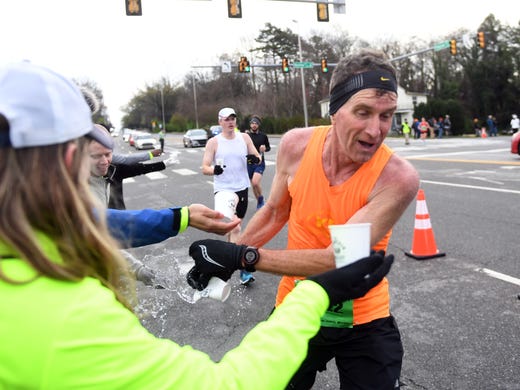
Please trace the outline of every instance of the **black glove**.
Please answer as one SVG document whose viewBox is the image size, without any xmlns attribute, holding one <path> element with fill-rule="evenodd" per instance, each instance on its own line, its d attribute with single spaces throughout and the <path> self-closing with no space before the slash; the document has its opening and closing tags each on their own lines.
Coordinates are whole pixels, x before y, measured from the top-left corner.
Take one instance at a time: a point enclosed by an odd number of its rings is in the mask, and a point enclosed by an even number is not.
<svg viewBox="0 0 520 390">
<path fill-rule="evenodd" d="M 246 154 L 247 163 L 250 164 L 259 164 L 260 162 L 260 158 L 253 154 L 248 154 L 247 156 Z"/>
<path fill-rule="evenodd" d="M 195 279 L 201 278 L 196 273 L 202 274 L 203 278 L 208 277 L 216 276 L 225 281 L 229 280 L 233 272 L 238 269 L 243 269 L 242 262 L 243 255 L 247 247 L 246 245 L 238 245 L 220 240 L 208 239 L 193 242 L 189 249 L 189 255 L 195 260 Z"/>
<path fill-rule="evenodd" d="M 321 285 L 327 292 L 331 305 L 338 304 L 345 301 L 362 297 L 371 289 L 378 284 L 389 271 L 394 259 L 394 255 L 389 255 L 385 257 L 384 251 L 378 251 L 352 264 L 320 274 L 306 278 Z"/>
<path fill-rule="evenodd" d="M 207 286 L 211 277 L 210 275 L 206 275 L 201 273 L 197 268 L 197 266 L 193 266 L 187 274 L 186 278 L 188 283 L 192 288 L 200 291 L 204 290 Z"/>
<path fill-rule="evenodd" d="M 215 175 L 219 175 L 223 173 L 224 171 L 224 169 L 219 165 L 215 165 L 214 168 L 213 174 Z"/>
</svg>

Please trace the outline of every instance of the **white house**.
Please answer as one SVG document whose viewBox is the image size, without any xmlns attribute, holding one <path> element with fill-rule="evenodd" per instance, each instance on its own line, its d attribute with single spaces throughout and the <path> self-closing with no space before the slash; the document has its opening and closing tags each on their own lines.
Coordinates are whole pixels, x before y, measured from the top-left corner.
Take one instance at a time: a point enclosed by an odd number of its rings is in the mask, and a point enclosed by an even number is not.
<svg viewBox="0 0 520 390">
<path fill-rule="evenodd" d="M 413 114 L 415 106 L 421 103 L 427 103 L 428 95 L 424 93 L 406 92 L 403 87 L 398 86 L 398 96 L 397 109 L 395 113 L 394 118 L 395 127 L 400 128 L 401 124 L 404 121 L 405 117 L 410 125 L 413 123 Z M 321 100 L 319 103 L 321 108 L 321 115 L 324 119 L 329 116 L 328 112 L 329 108 L 329 98 Z"/>
</svg>

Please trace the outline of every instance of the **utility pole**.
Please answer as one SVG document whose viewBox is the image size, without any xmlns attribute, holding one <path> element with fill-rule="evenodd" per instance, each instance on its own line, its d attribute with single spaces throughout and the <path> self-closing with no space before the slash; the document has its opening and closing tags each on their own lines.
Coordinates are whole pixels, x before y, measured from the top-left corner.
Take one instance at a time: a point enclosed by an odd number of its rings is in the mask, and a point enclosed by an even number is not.
<svg viewBox="0 0 520 390">
<path fill-rule="evenodd" d="M 304 68 L 300 68 L 301 79 L 302 95 L 302 100 L 304 117 L 305 127 L 308 127 L 308 116 L 306 98 L 305 82 L 304 77 Z M 298 40 L 299 56 L 300 62 L 303 62 L 303 57 L 301 41 L 300 30 L 300 26 L 298 21 L 296 19 L 292 21 L 298 25 Z"/>
</svg>

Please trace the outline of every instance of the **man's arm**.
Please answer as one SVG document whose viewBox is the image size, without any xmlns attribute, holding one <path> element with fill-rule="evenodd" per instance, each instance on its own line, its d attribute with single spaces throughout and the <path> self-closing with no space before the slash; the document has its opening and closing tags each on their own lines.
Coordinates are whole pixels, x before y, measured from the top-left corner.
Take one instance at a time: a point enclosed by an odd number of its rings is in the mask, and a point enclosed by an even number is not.
<svg viewBox="0 0 520 390">
<path fill-rule="evenodd" d="M 114 153 L 112 159 L 112 163 L 117 165 L 119 164 L 132 165 L 143 161 L 147 161 L 152 159 L 152 158 L 160 155 L 160 149 L 155 149 L 149 152 L 141 152 L 129 154 L 124 154 Z"/>
<path fill-rule="evenodd" d="M 417 172 L 409 162 L 394 154 L 389 160 L 369 196 L 368 203 L 354 214 L 347 223 L 371 223 L 371 247 L 377 244 L 395 224 L 415 197 L 419 187 L 419 177 Z"/>
<path fill-rule="evenodd" d="M 217 138 L 213 137 L 207 142 L 204 153 L 202 163 L 202 167 L 201 167 L 203 175 L 213 175 L 214 171 L 213 162 L 216 151 L 218 144 Z"/>
<path fill-rule="evenodd" d="M 182 232 L 189 226 L 211 233 L 223 235 L 229 232 L 241 222 L 240 218 L 230 222 L 223 222 L 224 215 L 201 204 L 193 204 L 189 206 L 156 210 L 149 209 L 137 210 L 123 210 L 107 209 L 107 222 L 110 232 L 120 243 L 125 248 L 143 246 L 161 242 Z"/>
<path fill-rule="evenodd" d="M 265 134 L 264 133 L 264 138 L 265 152 L 269 152 L 271 149 L 268 136 Z"/>
<path fill-rule="evenodd" d="M 253 142 L 251 138 L 248 134 L 241 134 L 241 135 L 246 143 L 248 154 L 252 154 L 256 156 L 260 161 L 261 157 Z"/>
</svg>

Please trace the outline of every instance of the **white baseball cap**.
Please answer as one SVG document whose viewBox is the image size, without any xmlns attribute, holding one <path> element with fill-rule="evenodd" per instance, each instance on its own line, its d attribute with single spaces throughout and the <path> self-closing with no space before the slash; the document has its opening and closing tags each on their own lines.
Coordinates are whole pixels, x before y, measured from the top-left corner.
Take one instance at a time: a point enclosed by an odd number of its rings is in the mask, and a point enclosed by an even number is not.
<svg viewBox="0 0 520 390">
<path fill-rule="evenodd" d="M 99 132 L 95 132 L 89 107 L 78 87 L 75 83 L 60 75 L 46 68 L 34 65 L 29 62 L 21 62 L 0 67 L 0 114 L 6 118 L 9 125 L 9 132 L 0 133 L 0 147 L 24 148 L 59 144 L 78 138 L 87 134 L 99 142 L 104 143 L 97 139 Z"/>
<path fill-rule="evenodd" d="M 232 108 L 227 107 L 221 109 L 218 114 L 219 119 L 223 119 L 227 118 L 232 115 L 237 116 L 234 109 Z"/>
</svg>

